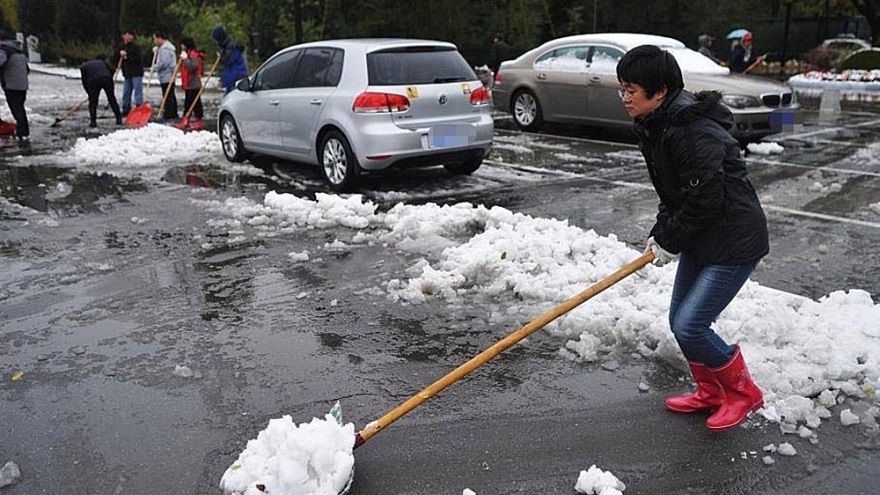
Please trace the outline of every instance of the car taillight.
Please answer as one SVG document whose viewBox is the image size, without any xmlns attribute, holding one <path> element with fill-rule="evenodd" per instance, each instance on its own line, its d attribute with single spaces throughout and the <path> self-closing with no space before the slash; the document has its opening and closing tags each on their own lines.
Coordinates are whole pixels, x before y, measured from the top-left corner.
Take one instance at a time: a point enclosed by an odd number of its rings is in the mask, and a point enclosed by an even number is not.
<svg viewBox="0 0 880 495">
<path fill-rule="evenodd" d="M 395 94 L 372 92 L 363 92 L 355 100 L 353 104 L 352 110 L 357 113 L 394 113 L 407 111 L 410 106 L 410 101 L 404 95 Z"/>
<path fill-rule="evenodd" d="M 494 84 L 496 85 L 500 83 L 501 83 L 502 79 L 500 71 L 494 74 Z"/>
<path fill-rule="evenodd" d="M 489 91 L 486 87 L 481 87 L 477 89 L 472 91 L 470 97 L 470 103 L 473 105 L 484 105 L 488 104 L 490 100 L 490 96 Z"/>
</svg>

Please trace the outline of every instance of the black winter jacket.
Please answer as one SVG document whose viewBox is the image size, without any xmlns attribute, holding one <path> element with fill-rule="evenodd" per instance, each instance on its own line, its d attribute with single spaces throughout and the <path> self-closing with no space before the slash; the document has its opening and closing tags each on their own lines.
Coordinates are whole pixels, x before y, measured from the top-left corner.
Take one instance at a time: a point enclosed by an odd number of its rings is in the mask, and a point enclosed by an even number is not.
<svg viewBox="0 0 880 495">
<path fill-rule="evenodd" d="M 669 252 L 691 255 L 698 265 L 738 265 L 759 260 L 770 251 L 766 219 L 755 190 L 749 180 L 738 142 L 727 132 L 734 122 L 730 110 L 720 104 L 721 94 L 717 92 L 702 92 L 696 95 L 682 91 L 667 100 L 651 114 L 634 122 L 651 180 L 660 200 L 656 222 L 650 233 L 657 243 Z"/>
<path fill-rule="evenodd" d="M 106 61 L 102 59 L 93 59 L 82 64 L 80 68 L 81 72 L 81 82 L 84 88 L 88 92 L 90 84 L 102 82 L 101 80 L 112 80 L 112 73 L 110 68 Z"/>
</svg>

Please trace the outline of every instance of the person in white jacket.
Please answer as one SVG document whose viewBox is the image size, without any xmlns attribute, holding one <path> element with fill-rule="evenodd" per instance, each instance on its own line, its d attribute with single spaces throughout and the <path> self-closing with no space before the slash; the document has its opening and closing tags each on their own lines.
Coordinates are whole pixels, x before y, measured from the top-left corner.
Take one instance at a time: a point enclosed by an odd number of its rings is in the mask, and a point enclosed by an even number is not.
<svg viewBox="0 0 880 495">
<path fill-rule="evenodd" d="M 153 69 L 157 74 L 163 96 L 169 91 L 168 95 L 161 118 L 166 121 L 179 119 L 178 106 L 175 91 L 175 82 L 172 78 L 173 75 L 176 79 L 175 69 L 177 62 L 176 48 L 171 42 L 167 40 L 164 34 L 160 32 L 154 32 L 152 36 L 154 46 L 153 50 L 157 53 L 155 65 Z"/>
</svg>

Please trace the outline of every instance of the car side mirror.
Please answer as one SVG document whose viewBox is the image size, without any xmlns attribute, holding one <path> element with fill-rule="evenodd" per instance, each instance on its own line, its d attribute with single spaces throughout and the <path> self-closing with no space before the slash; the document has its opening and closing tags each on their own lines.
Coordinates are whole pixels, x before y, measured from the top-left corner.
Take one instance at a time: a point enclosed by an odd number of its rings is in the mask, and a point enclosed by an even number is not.
<svg viewBox="0 0 880 495">
<path fill-rule="evenodd" d="M 249 78 L 243 78 L 238 81 L 235 86 L 239 91 L 247 92 L 250 91 L 250 83 Z"/>
</svg>

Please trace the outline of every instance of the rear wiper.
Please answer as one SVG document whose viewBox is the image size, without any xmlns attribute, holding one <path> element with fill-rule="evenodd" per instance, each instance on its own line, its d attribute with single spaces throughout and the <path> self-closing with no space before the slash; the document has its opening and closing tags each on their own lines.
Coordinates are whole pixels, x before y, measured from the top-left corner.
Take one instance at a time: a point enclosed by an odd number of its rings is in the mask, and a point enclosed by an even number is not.
<svg viewBox="0 0 880 495">
<path fill-rule="evenodd" d="M 466 79 L 465 78 L 458 76 L 453 76 L 451 77 L 435 77 L 433 81 L 433 83 L 437 84 L 440 83 L 446 83 L 463 81 Z"/>
</svg>

